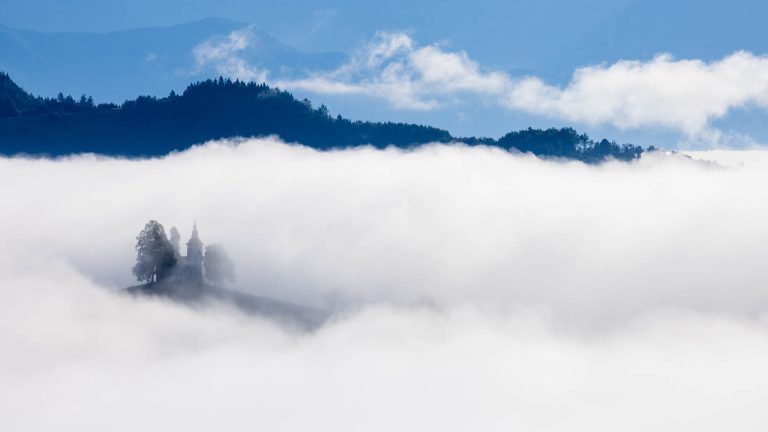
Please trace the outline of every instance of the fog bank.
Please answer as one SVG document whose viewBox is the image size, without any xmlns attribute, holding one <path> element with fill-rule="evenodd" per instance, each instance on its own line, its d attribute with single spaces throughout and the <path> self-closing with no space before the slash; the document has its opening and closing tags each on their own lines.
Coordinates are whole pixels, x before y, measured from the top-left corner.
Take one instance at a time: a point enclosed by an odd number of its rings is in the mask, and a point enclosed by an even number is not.
<svg viewBox="0 0 768 432">
<path fill-rule="evenodd" d="M 2 430 L 254 430 L 618 430 L 762 430 L 768 422 L 760 407 L 768 394 L 766 312 L 768 208 L 762 189 L 768 178 L 768 152 L 705 152 L 693 156 L 723 161 L 720 166 L 676 156 L 646 154 L 639 162 L 589 166 L 574 162 L 545 161 L 492 148 L 435 144 L 410 151 L 363 149 L 324 152 L 264 139 L 213 143 L 155 160 L 124 160 L 84 155 L 61 159 L 0 158 L 0 190 L 5 200 L 0 216 L 0 396 Z M 199 311 L 157 299 L 134 298 L 115 294 L 115 288 L 131 285 L 135 237 L 149 218 L 179 228 L 184 242 L 195 219 L 203 242 L 223 242 L 235 263 L 238 280 L 231 288 L 336 311 L 330 323 L 307 334 L 222 306 Z"/>
</svg>

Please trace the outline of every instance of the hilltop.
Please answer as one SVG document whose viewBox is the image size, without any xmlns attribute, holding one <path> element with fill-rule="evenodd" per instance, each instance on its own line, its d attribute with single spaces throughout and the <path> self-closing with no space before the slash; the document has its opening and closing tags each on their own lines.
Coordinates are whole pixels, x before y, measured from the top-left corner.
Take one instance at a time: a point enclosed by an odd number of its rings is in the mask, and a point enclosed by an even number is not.
<svg viewBox="0 0 768 432">
<path fill-rule="evenodd" d="M 217 304 L 234 307 L 245 313 L 264 317 L 303 330 L 310 330 L 318 327 L 328 319 L 329 314 L 325 311 L 270 298 L 252 295 L 237 291 L 228 290 L 204 283 L 195 283 L 164 280 L 162 281 L 133 286 L 125 289 L 126 293 L 134 295 L 156 296 L 172 300 L 195 307 L 202 307 Z"/>
<path fill-rule="evenodd" d="M 292 94 L 267 85 L 217 78 L 190 84 L 182 94 L 171 93 L 166 97 L 139 96 L 122 104 L 95 104 L 91 97 L 82 96 L 78 99 L 60 94 L 55 98 L 33 97 L 12 81 L 9 75 L 0 72 L 0 154 L 40 154 L 56 156 L 87 152 L 130 157 L 163 155 L 214 139 L 276 135 L 287 142 L 296 142 L 321 150 L 369 145 L 381 148 L 389 146 L 404 148 L 435 142 L 444 143 L 460 141 L 472 145 L 479 144 L 532 153 L 538 156 L 576 159 L 592 163 L 610 158 L 629 160 L 638 158 L 643 151 L 641 147 L 630 144 L 619 144 L 606 140 L 595 141 L 571 128 L 529 129 L 509 133 L 499 138 L 453 137 L 448 131 L 430 126 L 405 123 L 355 121 L 331 115 L 324 105 L 315 108 L 308 99 L 298 100 Z"/>
</svg>

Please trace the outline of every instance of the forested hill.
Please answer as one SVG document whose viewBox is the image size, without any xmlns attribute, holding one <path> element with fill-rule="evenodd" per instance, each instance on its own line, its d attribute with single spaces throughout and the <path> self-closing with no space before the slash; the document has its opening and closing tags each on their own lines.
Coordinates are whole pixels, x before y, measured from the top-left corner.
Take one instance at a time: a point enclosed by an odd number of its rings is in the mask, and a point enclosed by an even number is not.
<svg viewBox="0 0 768 432">
<path fill-rule="evenodd" d="M 641 147 L 628 144 L 621 145 L 605 140 L 597 142 L 569 128 L 540 130 L 530 129 L 510 133 L 499 139 L 452 137 L 447 131 L 429 126 L 399 123 L 361 122 L 330 116 L 325 105 L 314 109 L 308 100 L 297 100 L 290 93 L 259 84 L 221 79 L 199 82 L 191 85 L 180 95 L 173 93 L 164 98 L 142 96 L 121 104 L 95 104 L 92 99 L 84 96 L 77 99 L 60 94 L 55 98 L 34 97 L 15 84 L 7 74 L 0 73 L 0 153 L 7 155 L 23 153 L 55 156 L 86 152 L 125 156 L 156 156 L 187 148 L 192 145 L 219 138 L 277 135 L 287 142 L 298 142 L 317 149 L 343 148 L 361 145 L 409 147 L 423 143 L 461 141 L 470 144 L 484 144 L 533 153 L 539 156 L 572 158 L 590 162 L 598 162 L 609 157 L 624 160 L 636 159 L 643 151 Z"/>
</svg>

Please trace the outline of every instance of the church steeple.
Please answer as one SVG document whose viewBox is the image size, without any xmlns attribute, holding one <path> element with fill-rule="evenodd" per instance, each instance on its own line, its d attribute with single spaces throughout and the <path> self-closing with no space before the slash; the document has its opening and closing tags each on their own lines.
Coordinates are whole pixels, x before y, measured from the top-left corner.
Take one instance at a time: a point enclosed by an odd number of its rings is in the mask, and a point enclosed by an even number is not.
<svg viewBox="0 0 768 432">
<path fill-rule="evenodd" d="M 203 270 L 202 266 L 203 254 L 203 244 L 199 237 L 196 222 L 193 225 L 193 229 L 191 237 L 187 243 L 187 250 L 186 263 L 190 275 L 196 280 L 202 282 Z"/>
<path fill-rule="evenodd" d="M 193 244 L 202 246 L 202 242 L 199 238 L 198 232 L 196 224 L 196 220 L 193 225 L 193 229 L 190 240 L 188 241 L 187 245 Z"/>
</svg>

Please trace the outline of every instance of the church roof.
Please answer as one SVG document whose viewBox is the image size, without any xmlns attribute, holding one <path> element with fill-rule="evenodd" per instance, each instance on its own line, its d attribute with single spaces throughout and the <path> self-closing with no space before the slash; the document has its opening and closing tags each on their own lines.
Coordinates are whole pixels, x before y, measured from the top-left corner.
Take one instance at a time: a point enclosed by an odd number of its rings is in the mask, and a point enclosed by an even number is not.
<svg viewBox="0 0 768 432">
<path fill-rule="evenodd" d="M 196 245 L 202 247 L 202 242 L 199 237 L 197 228 L 196 223 L 194 223 L 193 228 L 192 234 L 190 239 L 187 243 L 187 246 L 194 245 Z"/>
</svg>

